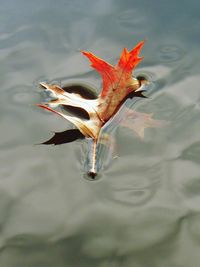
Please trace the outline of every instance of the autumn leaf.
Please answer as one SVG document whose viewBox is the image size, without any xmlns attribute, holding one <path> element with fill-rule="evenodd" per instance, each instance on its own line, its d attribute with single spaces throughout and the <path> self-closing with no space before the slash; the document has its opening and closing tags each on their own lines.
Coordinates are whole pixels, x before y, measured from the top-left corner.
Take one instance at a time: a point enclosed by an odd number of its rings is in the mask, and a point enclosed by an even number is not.
<svg viewBox="0 0 200 267">
<path fill-rule="evenodd" d="M 129 52 L 125 47 L 123 50 L 118 63 L 116 66 L 113 66 L 99 58 L 89 52 L 83 52 L 84 55 L 87 56 L 91 63 L 91 66 L 95 69 L 101 74 L 102 78 L 102 86 L 103 84 L 102 90 L 98 99 L 98 112 L 99 116 L 103 122 L 105 122 L 116 113 L 117 110 L 123 101 L 129 93 L 134 92 L 141 86 L 140 81 L 132 76 L 132 71 L 143 58 L 144 57 L 139 57 L 140 50 L 144 44 L 144 41 L 142 41 L 133 49 Z"/>
<path fill-rule="evenodd" d="M 130 52 L 125 47 L 123 50 L 117 65 L 114 66 L 99 58 L 90 52 L 82 51 L 82 52 L 89 60 L 93 68 L 98 71 L 102 78 L 102 89 L 99 95 L 95 98 L 86 98 L 79 92 L 68 91 L 57 85 L 53 85 L 45 83 L 40 83 L 41 87 L 48 91 L 50 91 L 54 98 L 48 102 L 36 105 L 42 108 L 55 113 L 75 125 L 76 129 L 68 130 L 63 133 L 57 133 L 49 140 L 43 143 L 46 144 L 54 144 L 56 145 L 66 143 L 83 137 L 91 139 L 92 148 L 90 150 L 90 169 L 88 172 L 93 179 L 97 173 L 98 149 L 99 144 L 109 139 L 105 136 L 105 132 L 102 136 L 102 130 L 110 120 L 114 118 L 128 98 L 146 97 L 143 94 L 143 86 L 148 82 L 143 78 L 137 78 L 133 76 L 132 72 L 143 58 L 139 56 L 141 50 L 144 44 L 144 40 L 134 47 Z M 145 127 L 158 127 L 159 123 L 158 121 L 154 121 L 151 116 L 147 114 L 143 114 L 129 110 L 127 119 L 122 119 L 120 123 L 121 125 L 132 129 L 138 136 L 143 137 Z M 70 113 L 75 113 L 76 109 L 84 111 L 88 118 L 83 118 Z M 63 109 L 69 111 L 70 114 L 66 114 Z"/>
</svg>

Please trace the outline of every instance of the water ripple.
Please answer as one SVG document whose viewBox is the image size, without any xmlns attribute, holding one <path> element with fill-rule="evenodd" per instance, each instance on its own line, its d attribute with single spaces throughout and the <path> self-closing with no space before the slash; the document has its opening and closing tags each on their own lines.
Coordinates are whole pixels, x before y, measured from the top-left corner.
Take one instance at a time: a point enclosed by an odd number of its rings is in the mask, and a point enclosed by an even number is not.
<svg viewBox="0 0 200 267">
<path fill-rule="evenodd" d="M 129 205 L 133 206 L 144 205 L 148 203 L 152 200 L 156 193 L 159 187 L 161 182 L 162 172 L 162 165 L 158 164 L 149 165 L 145 164 L 140 166 L 133 163 L 132 164 L 134 170 L 131 176 L 131 172 L 130 165 L 129 168 L 129 172 L 127 175 L 126 167 L 121 165 L 120 170 L 118 169 L 116 174 L 112 172 L 112 176 L 114 176 L 113 181 L 110 185 L 112 190 L 109 197 L 115 203 L 120 203 L 124 205 Z"/>
<path fill-rule="evenodd" d="M 199 243 L 200 241 L 200 223 L 199 225 L 200 218 L 200 214 L 198 213 L 193 213 L 195 214 L 191 214 L 191 216 L 189 218 L 187 228 L 188 226 L 188 231 L 190 235 L 190 239 L 191 238 L 195 241 Z"/>
<path fill-rule="evenodd" d="M 147 24 L 146 23 L 146 19 L 144 15 L 140 13 L 142 12 L 136 8 L 135 9 L 131 9 L 125 10 L 120 12 L 116 19 L 116 22 L 118 22 L 120 28 L 121 28 L 126 31 L 132 32 L 135 34 L 144 34 L 147 32 L 148 28 Z M 141 28 L 141 25 L 146 25 L 146 26 Z"/>
<path fill-rule="evenodd" d="M 161 62 L 167 62 L 165 63 L 177 61 L 183 58 L 184 56 L 184 50 L 176 45 L 170 44 L 169 45 L 165 45 L 160 47 L 158 50 L 158 55 Z"/>
<path fill-rule="evenodd" d="M 199 141 L 194 143 L 193 143 L 184 149 L 181 154 L 179 158 L 185 160 L 189 160 L 197 163 L 198 165 L 200 162 L 200 143 Z"/>
<path fill-rule="evenodd" d="M 200 210 L 199 206 L 200 196 L 200 175 L 199 177 L 200 170 L 200 166 L 190 161 L 186 161 L 178 160 L 176 161 L 175 161 L 172 168 L 172 172 L 171 187 L 177 196 L 182 199 L 182 200 L 184 204 L 185 205 L 189 207 L 193 210 Z"/>
</svg>

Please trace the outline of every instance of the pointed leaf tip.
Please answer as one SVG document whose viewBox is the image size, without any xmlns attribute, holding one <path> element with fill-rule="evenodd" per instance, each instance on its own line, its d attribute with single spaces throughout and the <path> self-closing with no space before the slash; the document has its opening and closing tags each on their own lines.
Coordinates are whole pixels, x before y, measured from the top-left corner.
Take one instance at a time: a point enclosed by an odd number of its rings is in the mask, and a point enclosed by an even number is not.
<svg viewBox="0 0 200 267">
<path fill-rule="evenodd" d="M 63 114 L 53 109 L 52 109 L 46 105 L 42 104 L 36 104 L 36 106 L 37 106 L 44 109 L 54 113 L 60 116 L 65 118 L 65 120 L 67 116 L 66 116 Z"/>
<path fill-rule="evenodd" d="M 116 81 L 116 72 L 115 67 L 103 60 L 96 56 L 92 53 L 84 51 L 82 51 L 83 55 L 84 55 L 90 60 L 91 64 L 91 66 L 99 72 L 102 77 L 103 83 L 103 88 L 101 94 L 101 96 L 105 96 L 107 93 L 108 89 L 111 85 L 112 88 L 114 82 Z"/>
<path fill-rule="evenodd" d="M 125 48 L 124 48 L 120 57 L 120 59 L 118 63 L 118 66 L 122 69 L 127 72 L 131 72 L 136 66 L 144 57 L 139 57 L 139 54 L 145 42 L 146 41 L 140 41 L 130 52 Z"/>
<path fill-rule="evenodd" d="M 134 53 L 137 57 L 138 56 L 141 50 L 145 43 L 145 40 L 144 40 L 140 42 L 130 51 L 130 53 Z"/>
<path fill-rule="evenodd" d="M 91 64 L 91 66 L 102 74 L 103 73 L 107 71 L 111 71 L 113 68 L 114 67 L 105 61 L 96 56 L 92 53 L 91 52 L 81 51 L 83 55 L 84 55 L 90 60 Z"/>
</svg>

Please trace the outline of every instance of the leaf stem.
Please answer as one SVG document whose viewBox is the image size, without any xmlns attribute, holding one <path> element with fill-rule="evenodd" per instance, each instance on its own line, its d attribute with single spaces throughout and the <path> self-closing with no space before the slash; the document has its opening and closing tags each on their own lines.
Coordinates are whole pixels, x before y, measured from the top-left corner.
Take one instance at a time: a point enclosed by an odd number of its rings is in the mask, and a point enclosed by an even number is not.
<svg viewBox="0 0 200 267">
<path fill-rule="evenodd" d="M 97 175 L 96 164 L 97 148 L 97 140 L 99 139 L 94 139 L 93 142 L 91 157 L 91 168 L 89 172 L 88 173 L 89 176 L 93 179 L 95 179 L 96 175 Z"/>
</svg>

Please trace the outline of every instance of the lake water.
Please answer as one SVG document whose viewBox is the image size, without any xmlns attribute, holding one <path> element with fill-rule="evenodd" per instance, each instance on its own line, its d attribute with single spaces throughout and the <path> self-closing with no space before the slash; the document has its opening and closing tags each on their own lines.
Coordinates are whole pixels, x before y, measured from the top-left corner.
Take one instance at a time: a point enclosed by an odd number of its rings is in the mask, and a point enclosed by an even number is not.
<svg viewBox="0 0 200 267">
<path fill-rule="evenodd" d="M 178 267 L 199 266 L 200 258 L 200 72 L 199 34 L 200 24 L 200 2 L 196 0 L 169 1 L 119 0 L 57 0 L 30 1 L 22 0 L 1 1 L 0 16 L 0 123 L 1 127 L 0 136 L 0 267 L 158 267 Z M 142 100 L 137 107 L 138 112 L 154 113 L 154 118 L 170 121 L 170 125 L 162 129 L 146 129 L 144 142 L 140 140 L 130 131 L 121 128 L 116 132 L 117 146 L 117 156 L 101 174 L 101 179 L 92 182 L 84 179 L 82 171 L 83 157 L 83 143 L 76 142 L 60 146 L 40 146 L 34 145 L 52 137 L 52 131 L 64 131 L 71 125 L 58 117 L 37 108 L 33 105 L 45 99 L 37 84 L 41 81 L 56 81 L 63 84 L 67 82 L 84 82 L 100 90 L 101 80 L 98 74 L 90 68 L 87 60 L 81 55 L 80 50 L 90 51 L 112 63 L 116 62 L 123 47 L 130 49 L 143 39 L 147 40 L 142 54 L 146 57 L 137 69 L 137 73 L 147 75 L 152 82 L 150 98 Z"/>
</svg>

